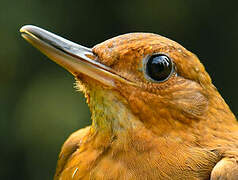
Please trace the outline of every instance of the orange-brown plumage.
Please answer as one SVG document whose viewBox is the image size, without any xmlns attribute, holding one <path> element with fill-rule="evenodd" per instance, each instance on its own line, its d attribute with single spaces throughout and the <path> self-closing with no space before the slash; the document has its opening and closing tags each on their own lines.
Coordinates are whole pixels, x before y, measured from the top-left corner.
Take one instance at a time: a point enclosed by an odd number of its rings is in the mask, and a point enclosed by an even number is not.
<svg viewBox="0 0 238 180">
<path fill-rule="evenodd" d="M 177 43 L 161 36 L 149 33 L 132 33 L 116 37 L 97 45 L 93 49 L 93 60 L 110 68 L 111 73 L 115 74 L 123 80 L 113 79 L 113 86 L 105 84 L 84 73 L 74 73 L 78 88 L 84 92 L 92 114 L 92 126 L 79 130 L 71 135 L 62 147 L 54 180 L 61 179 L 180 179 L 238 179 L 238 125 L 235 117 L 212 83 L 209 76 L 197 57 Z M 145 77 L 144 66 L 144 59 L 156 53 L 164 54 L 172 59 L 175 67 L 175 72 L 166 80 L 162 82 L 154 82 Z"/>
</svg>

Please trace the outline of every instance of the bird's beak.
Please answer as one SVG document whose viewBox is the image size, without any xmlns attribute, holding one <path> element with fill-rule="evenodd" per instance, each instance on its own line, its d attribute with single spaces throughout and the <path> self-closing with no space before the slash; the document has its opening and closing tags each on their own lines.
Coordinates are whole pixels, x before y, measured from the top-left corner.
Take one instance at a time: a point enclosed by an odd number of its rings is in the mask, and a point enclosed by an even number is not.
<svg viewBox="0 0 238 180">
<path fill-rule="evenodd" d="M 90 77 L 106 85 L 111 87 L 115 87 L 115 81 L 122 81 L 127 83 L 131 83 L 123 78 L 119 76 L 110 68 L 96 61 L 97 57 L 92 51 L 92 49 L 88 48 L 82 46 L 65 39 L 52 33 L 32 25 L 26 25 L 21 28 L 20 31 L 23 38 L 24 38 L 43 53 L 58 64 L 62 66 L 76 77 L 81 73 Z"/>
</svg>

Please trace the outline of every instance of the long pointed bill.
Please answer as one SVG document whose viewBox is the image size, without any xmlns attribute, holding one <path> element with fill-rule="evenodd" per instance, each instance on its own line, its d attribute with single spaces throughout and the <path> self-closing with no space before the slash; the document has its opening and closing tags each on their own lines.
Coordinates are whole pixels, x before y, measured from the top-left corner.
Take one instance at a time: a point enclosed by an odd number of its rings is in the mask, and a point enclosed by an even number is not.
<svg viewBox="0 0 238 180">
<path fill-rule="evenodd" d="M 115 87 L 115 81 L 121 81 L 125 83 L 132 83 L 115 74 L 115 72 L 110 68 L 106 66 L 95 61 L 97 58 L 93 53 L 91 49 L 82 46 L 72 42 L 54 34 L 42 29 L 35 26 L 29 25 L 21 27 L 20 31 L 23 37 L 34 46 L 51 59 L 66 69 L 76 77 L 81 73 L 86 75 L 108 86 Z"/>
</svg>

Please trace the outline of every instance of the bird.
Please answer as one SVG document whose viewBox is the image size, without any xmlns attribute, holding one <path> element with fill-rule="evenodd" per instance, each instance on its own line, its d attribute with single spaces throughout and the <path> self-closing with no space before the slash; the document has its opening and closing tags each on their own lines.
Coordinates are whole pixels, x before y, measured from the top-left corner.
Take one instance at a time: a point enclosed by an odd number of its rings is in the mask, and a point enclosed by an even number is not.
<svg viewBox="0 0 238 180">
<path fill-rule="evenodd" d="M 77 180 L 82 179 L 109 180 L 135 180 L 171 179 L 176 180 L 204 180 L 208 179 L 215 180 L 233 180 L 238 179 L 238 124 L 235 116 L 219 93 L 198 57 L 178 43 L 165 37 L 152 33 L 127 33 L 110 39 L 98 44 L 91 49 L 70 41 L 41 28 L 31 25 L 25 25 L 20 30 L 22 37 L 51 59 L 71 73 L 75 77 L 77 90 L 83 92 L 91 112 L 92 124 L 71 134 L 63 145 L 60 153 L 54 178 L 56 180 Z"/>
</svg>

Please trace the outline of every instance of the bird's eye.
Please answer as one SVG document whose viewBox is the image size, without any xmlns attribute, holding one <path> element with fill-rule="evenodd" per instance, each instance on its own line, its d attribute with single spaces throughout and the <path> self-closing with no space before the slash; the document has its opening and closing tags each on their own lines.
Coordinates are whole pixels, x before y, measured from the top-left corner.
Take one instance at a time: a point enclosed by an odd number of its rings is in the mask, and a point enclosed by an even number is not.
<svg viewBox="0 0 238 180">
<path fill-rule="evenodd" d="M 146 59 L 144 64 L 146 77 L 151 80 L 158 82 L 162 82 L 166 80 L 173 74 L 174 70 L 174 65 L 171 59 L 167 56 L 163 54 L 156 54 L 151 56 Z"/>
</svg>

